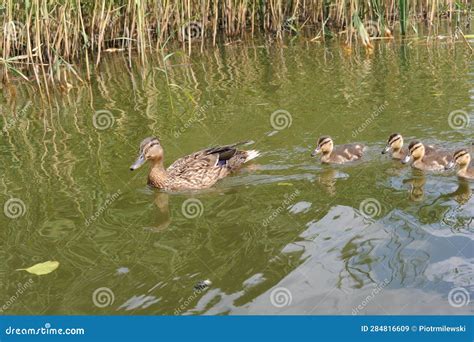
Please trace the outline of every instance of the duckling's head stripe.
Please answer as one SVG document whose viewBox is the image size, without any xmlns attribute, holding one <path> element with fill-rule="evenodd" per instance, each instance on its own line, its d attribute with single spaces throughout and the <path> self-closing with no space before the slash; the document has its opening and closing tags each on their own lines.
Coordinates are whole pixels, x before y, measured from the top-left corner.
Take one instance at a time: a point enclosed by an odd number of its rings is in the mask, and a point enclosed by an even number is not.
<svg viewBox="0 0 474 342">
<path fill-rule="evenodd" d="M 327 136 L 323 136 L 319 138 L 318 142 L 318 146 L 321 146 L 326 144 L 332 141 L 331 137 Z"/>
<path fill-rule="evenodd" d="M 423 144 L 419 141 L 412 141 L 409 145 L 409 151 L 412 152 L 421 147 L 423 147 Z"/>
<path fill-rule="evenodd" d="M 457 160 L 462 157 L 470 153 L 465 149 L 459 149 L 461 150 L 457 150 L 454 154 L 454 159 Z"/>
<path fill-rule="evenodd" d="M 402 138 L 400 134 L 398 133 L 393 133 L 395 134 L 391 134 L 388 139 L 388 144 L 392 144 L 396 141 L 400 140 Z"/>
</svg>

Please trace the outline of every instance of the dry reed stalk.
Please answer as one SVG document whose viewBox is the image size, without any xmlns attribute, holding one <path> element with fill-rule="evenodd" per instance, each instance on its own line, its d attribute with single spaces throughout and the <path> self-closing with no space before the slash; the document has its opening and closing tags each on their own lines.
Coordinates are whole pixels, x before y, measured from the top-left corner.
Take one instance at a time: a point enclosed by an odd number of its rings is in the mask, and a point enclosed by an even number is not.
<svg viewBox="0 0 474 342">
<path fill-rule="evenodd" d="M 145 65 L 147 54 L 156 52 L 169 42 L 180 41 L 183 49 L 190 54 L 198 45 L 203 51 L 205 40 L 210 40 L 214 46 L 220 41 L 229 42 L 243 38 L 247 31 L 253 37 L 258 32 L 281 39 L 289 35 L 299 34 L 303 31 L 318 35 L 319 39 L 326 40 L 326 34 L 343 36 L 349 47 L 358 42 L 370 47 L 370 39 L 378 39 L 385 34 L 391 35 L 391 30 L 400 20 L 402 32 L 407 33 L 415 20 L 427 20 L 431 34 L 437 33 L 437 24 L 441 18 L 458 23 L 460 14 L 468 15 L 472 10 L 471 0 L 291 0 L 175 0 L 74 0 L 70 1 L 48 0 L 32 0 L 28 2 L 20 2 L 12 0 L 0 0 L 0 50 L 3 81 L 9 81 L 12 75 L 27 78 L 30 74 L 38 84 L 67 83 L 66 74 L 79 75 L 71 63 L 79 61 L 86 65 L 88 79 L 91 72 L 90 60 L 97 67 L 103 58 L 103 53 L 126 49 L 130 68 L 133 55 L 138 53 L 140 62 Z M 198 44 L 185 32 L 193 22 L 199 30 Z M 367 37 L 364 32 L 371 23 L 378 26 L 378 36 Z"/>
</svg>

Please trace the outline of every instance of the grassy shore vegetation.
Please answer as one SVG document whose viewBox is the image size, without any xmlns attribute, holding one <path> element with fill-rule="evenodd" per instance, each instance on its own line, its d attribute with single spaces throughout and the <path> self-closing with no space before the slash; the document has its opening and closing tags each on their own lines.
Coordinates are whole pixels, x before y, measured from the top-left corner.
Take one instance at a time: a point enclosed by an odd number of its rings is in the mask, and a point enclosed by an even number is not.
<svg viewBox="0 0 474 342">
<path fill-rule="evenodd" d="M 462 32 L 468 22 L 472 7 L 471 0 L 247 0 L 70 0 L 0 0 L 0 21 L 1 25 L 0 52 L 1 77 L 4 82 L 17 78 L 35 81 L 39 84 L 66 84 L 71 75 L 83 82 L 75 66 L 80 63 L 87 69 L 86 78 L 101 61 L 105 53 L 120 51 L 132 62 L 132 55 L 138 55 L 143 63 L 148 52 L 158 53 L 164 62 L 171 56 L 164 47 L 180 45 L 187 53 L 221 42 L 228 43 L 263 34 L 274 40 L 290 36 L 304 35 L 314 41 L 322 41 L 338 37 L 350 46 L 361 43 L 370 51 L 373 39 L 384 39 L 416 33 L 415 23 L 424 22 L 429 29 L 429 36 L 436 36 L 439 22 L 443 20 L 451 24 L 453 35 L 464 37 Z"/>
</svg>

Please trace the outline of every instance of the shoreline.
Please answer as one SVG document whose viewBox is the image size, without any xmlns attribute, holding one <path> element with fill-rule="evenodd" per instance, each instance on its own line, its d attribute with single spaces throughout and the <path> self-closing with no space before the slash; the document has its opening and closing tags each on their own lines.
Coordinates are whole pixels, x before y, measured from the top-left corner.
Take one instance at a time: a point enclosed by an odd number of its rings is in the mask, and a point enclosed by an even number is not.
<svg viewBox="0 0 474 342">
<path fill-rule="evenodd" d="M 272 1 L 250 2 L 244 1 L 234 8 L 230 5 L 224 8 L 220 2 L 192 3 L 174 4 L 148 1 L 117 3 L 77 1 L 73 3 L 38 5 L 34 3 L 28 6 L 8 0 L 0 4 L 0 21 L 3 36 L 0 40 L 2 79 L 5 84 L 16 77 L 45 86 L 63 83 L 68 84 L 71 79 L 87 80 L 102 62 L 104 56 L 111 53 L 122 53 L 131 67 L 132 55 L 138 55 L 141 63 L 145 64 L 146 54 L 158 54 L 164 62 L 170 57 L 170 52 L 190 54 L 221 45 L 229 45 L 261 39 L 276 43 L 303 37 L 314 43 L 324 43 L 334 40 L 341 40 L 350 50 L 362 45 L 370 54 L 375 41 L 417 36 L 438 37 L 440 30 L 448 32 L 447 37 L 454 36 L 461 41 L 470 30 L 473 10 L 469 0 L 461 0 L 455 6 L 451 1 L 443 0 L 437 5 L 421 1 L 409 2 L 405 0 L 390 5 L 376 1 L 369 2 L 353 0 L 348 4 L 340 0 L 332 2 L 317 0 L 303 4 L 290 2 L 284 4 Z M 76 65 L 79 61 L 86 70 L 85 77 L 80 76 Z"/>
</svg>

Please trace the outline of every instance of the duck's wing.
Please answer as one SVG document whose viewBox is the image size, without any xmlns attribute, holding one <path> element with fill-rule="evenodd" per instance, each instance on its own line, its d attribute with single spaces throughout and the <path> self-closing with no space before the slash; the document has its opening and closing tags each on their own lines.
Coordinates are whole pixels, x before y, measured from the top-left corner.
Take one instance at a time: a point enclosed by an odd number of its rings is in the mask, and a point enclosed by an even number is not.
<svg viewBox="0 0 474 342">
<path fill-rule="evenodd" d="M 446 157 L 447 157 L 449 161 L 452 157 L 452 152 L 441 149 L 436 147 L 432 145 L 425 145 L 425 156 L 431 156 L 434 158 L 443 159 Z"/>
<path fill-rule="evenodd" d="M 167 172 L 176 172 L 188 169 L 192 166 L 203 168 L 208 168 L 216 166 L 221 166 L 226 164 L 225 162 L 229 160 L 236 155 L 237 150 L 236 147 L 247 142 L 242 142 L 223 146 L 217 146 L 208 148 L 194 153 L 181 158 L 177 160 L 172 164 L 168 167 Z"/>
<path fill-rule="evenodd" d="M 226 176 L 231 170 L 232 163 L 236 157 L 240 157 L 242 151 L 238 151 L 236 147 L 244 143 L 244 142 L 229 145 L 213 147 L 202 150 L 181 158 L 177 160 L 167 168 L 168 177 L 176 183 L 181 183 L 182 187 L 193 188 L 202 188 L 213 185 L 217 180 Z"/>
<path fill-rule="evenodd" d="M 344 145 L 339 145 L 335 147 L 335 149 L 336 153 L 348 158 L 349 159 L 353 159 L 354 157 L 361 158 L 363 154 L 364 145 L 360 144 L 346 144 Z"/>
<path fill-rule="evenodd" d="M 179 159 L 172 164 L 167 170 L 169 183 L 169 187 L 176 189 L 203 189 L 211 186 L 219 179 L 225 176 L 229 172 L 218 165 L 218 155 L 208 154 L 204 151 L 200 151 Z"/>
<path fill-rule="evenodd" d="M 425 145 L 425 155 L 430 155 L 437 152 L 437 149 L 432 145 Z"/>
<path fill-rule="evenodd" d="M 429 154 L 425 154 L 425 156 L 423 160 L 424 162 L 433 164 L 437 164 L 445 166 L 452 160 L 452 153 L 451 153 L 447 151 L 438 150 L 434 150 Z"/>
<path fill-rule="evenodd" d="M 219 157 L 219 162 L 222 162 L 227 161 L 241 153 L 236 153 L 239 152 L 245 152 L 243 151 L 238 151 L 236 147 L 245 144 L 249 142 L 245 141 L 243 142 L 235 143 L 230 145 L 220 146 L 210 148 L 205 150 L 205 152 L 209 155 L 218 155 Z"/>
</svg>

